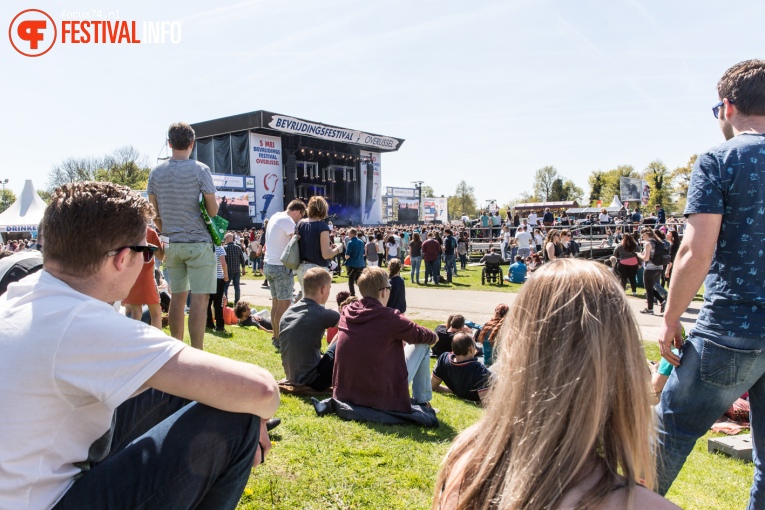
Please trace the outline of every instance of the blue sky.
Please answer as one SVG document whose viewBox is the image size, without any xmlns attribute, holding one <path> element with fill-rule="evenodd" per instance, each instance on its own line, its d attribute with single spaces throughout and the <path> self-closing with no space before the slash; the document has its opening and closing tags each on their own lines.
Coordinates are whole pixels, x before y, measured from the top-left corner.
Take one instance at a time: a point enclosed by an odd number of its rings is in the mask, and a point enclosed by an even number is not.
<svg viewBox="0 0 765 510">
<path fill-rule="evenodd" d="M 210 2 L 197 1 L 65 2 L 44 0 L 36 3 L 4 2 L 0 10 L 0 24 L 5 34 L 15 14 L 28 7 L 43 9 L 60 23 L 63 11 L 97 9 L 128 21 L 180 21 L 183 32 L 180 45 L 55 45 L 48 54 L 31 59 L 15 53 L 6 36 L 0 44 L 0 91 L 3 101 L 0 129 L 4 162 L 0 174 L 18 194 L 26 177 L 43 189 L 52 166 L 68 157 L 102 155 L 130 143 L 154 162 L 162 147 L 167 126 L 177 120 L 194 122 L 262 109 L 310 120 L 407 139 L 399 152 L 382 156 L 382 185 L 404 186 L 421 179 L 439 194 L 450 195 L 462 178 L 474 187 L 478 200 L 497 199 L 502 203 L 531 188 L 533 172 L 551 164 L 586 191 L 589 172 L 630 164 L 640 170 L 657 157 L 671 168 L 685 164 L 691 155 L 723 141 L 710 109 L 717 102 L 716 82 L 727 67 L 744 59 L 765 57 L 765 1 L 742 0 L 727 8 L 719 2 L 703 1 L 386 1 L 368 2 L 329 0 Z"/>
</svg>

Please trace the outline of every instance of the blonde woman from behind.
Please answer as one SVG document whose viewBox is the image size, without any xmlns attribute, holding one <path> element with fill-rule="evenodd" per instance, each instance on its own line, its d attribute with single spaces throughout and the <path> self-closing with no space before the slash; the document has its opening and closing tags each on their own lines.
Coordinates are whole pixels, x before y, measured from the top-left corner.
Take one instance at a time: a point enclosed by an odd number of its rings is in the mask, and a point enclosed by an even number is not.
<svg viewBox="0 0 765 510">
<path fill-rule="evenodd" d="M 525 284 L 510 310 L 497 342 L 498 360 L 492 371 L 495 377 L 483 418 L 456 438 L 439 471 L 433 509 L 564 509 L 651 508 L 655 510 L 679 508 L 651 491 L 655 482 L 655 463 L 651 449 L 653 434 L 649 379 L 635 321 L 620 285 L 599 263 L 560 258 L 545 265 Z"/>
</svg>

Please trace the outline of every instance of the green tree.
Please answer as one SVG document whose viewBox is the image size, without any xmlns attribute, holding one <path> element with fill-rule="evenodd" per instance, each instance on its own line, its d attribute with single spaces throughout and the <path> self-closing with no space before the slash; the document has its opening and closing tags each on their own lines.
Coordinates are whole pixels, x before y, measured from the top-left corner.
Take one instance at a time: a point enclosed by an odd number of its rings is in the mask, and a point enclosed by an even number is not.
<svg viewBox="0 0 765 510">
<path fill-rule="evenodd" d="M 453 196 L 447 197 L 447 204 L 448 214 L 450 218 L 459 218 L 462 214 L 466 214 L 471 217 L 475 217 L 477 210 L 476 199 L 474 193 L 474 188 L 462 180 L 458 185 Z"/>
<path fill-rule="evenodd" d="M 16 196 L 14 192 L 8 188 L 4 190 L 0 190 L 0 213 L 2 213 L 16 201 Z"/>
<path fill-rule="evenodd" d="M 540 201 L 545 202 L 553 200 L 550 198 L 553 193 L 554 182 L 561 177 L 553 166 L 546 166 L 539 169 L 535 172 L 534 183 L 534 194 Z"/>
<path fill-rule="evenodd" d="M 558 178 L 553 181 L 551 194 L 549 197 L 549 201 L 553 202 L 558 201 L 576 201 L 578 202 L 582 200 L 583 192 L 574 182 L 568 179 L 564 180 L 563 178 Z"/>
<path fill-rule="evenodd" d="M 684 166 L 675 168 L 670 174 L 670 176 L 674 185 L 673 190 L 675 202 L 675 206 L 672 212 L 683 212 L 685 208 L 689 184 L 692 170 L 699 155 L 695 154 L 689 158 L 688 163 Z"/>
<path fill-rule="evenodd" d="M 588 179 L 588 182 L 590 186 L 590 193 L 588 201 L 590 206 L 594 207 L 598 200 L 602 200 L 603 190 L 605 184 L 604 171 L 597 170 L 592 172 Z"/>
<path fill-rule="evenodd" d="M 421 189 L 421 193 L 423 198 L 433 198 L 436 196 L 434 190 L 431 186 L 427 185 L 423 185 Z"/>
<path fill-rule="evenodd" d="M 597 198 L 602 201 L 603 204 L 610 204 L 614 196 L 621 196 L 621 188 L 620 187 L 621 177 L 640 178 L 640 174 L 636 171 L 632 165 L 619 165 L 617 168 L 603 172 L 603 183 L 601 195 Z"/>
<path fill-rule="evenodd" d="M 37 190 L 37 193 L 40 198 L 47 204 L 51 203 L 50 202 L 51 197 L 51 193 L 47 191 L 43 190 Z"/>
<path fill-rule="evenodd" d="M 672 210 L 672 179 L 666 166 L 658 159 L 649 163 L 643 173 L 643 177 L 647 181 L 651 191 L 648 203 L 649 208 L 659 204 L 668 210 Z"/>
<path fill-rule="evenodd" d="M 49 175 L 48 191 L 52 191 L 65 183 L 89 180 L 97 180 L 108 181 L 127 186 L 133 189 L 145 189 L 150 171 L 145 156 L 142 156 L 138 150 L 131 146 L 126 146 L 116 150 L 111 154 L 101 157 L 79 158 L 69 158 L 54 166 Z"/>
<path fill-rule="evenodd" d="M 526 203 L 539 202 L 540 200 L 538 197 L 531 193 L 525 191 L 520 193 L 516 201 L 516 203 Z"/>
<path fill-rule="evenodd" d="M 96 170 L 96 179 L 101 180 L 108 181 L 126 186 L 136 190 L 145 190 L 147 186 L 148 177 L 150 170 L 146 163 L 146 158 L 142 156 L 138 150 L 131 146 L 126 146 L 116 150 L 110 155 L 104 158 L 104 168 Z"/>
</svg>

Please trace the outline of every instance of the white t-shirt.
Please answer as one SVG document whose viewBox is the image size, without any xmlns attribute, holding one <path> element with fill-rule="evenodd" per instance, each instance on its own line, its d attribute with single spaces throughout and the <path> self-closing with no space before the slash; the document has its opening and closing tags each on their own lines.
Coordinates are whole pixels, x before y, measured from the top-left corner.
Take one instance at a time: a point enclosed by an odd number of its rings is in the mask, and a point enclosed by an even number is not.
<svg viewBox="0 0 765 510">
<path fill-rule="evenodd" d="M 281 258 L 283 252 L 289 242 L 291 234 L 294 234 L 296 225 L 292 218 L 285 211 L 274 214 L 269 221 L 266 232 L 266 253 L 264 259 L 264 263 L 272 265 L 282 265 Z"/>
<path fill-rule="evenodd" d="M 529 225 L 536 226 L 538 223 L 538 218 L 536 213 L 530 213 L 528 216 L 528 221 Z"/>
<path fill-rule="evenodd" d="M 50 508 L 61 498 L 82 470 L 74 464 L 103 458 L 107 451 L 94 452 L 95 458 L 88 459 L 90 447 L 110 429 L 114 409 L 141 390 L 146 381 L 186 345 L 156 329 L 120 314 L 109 304 L 80 293 L 43 270 L 9 286 L 8 291 L 0 297 L 0 324 L 4 325 L 0 339 L 0 407 L 2 414 L 0 421 L 0 508 Z"/>
<path fill-rule="evenodd" d="M 531 240 L 531 235 L 527 232 L 519 231 L 515 236 L 518 241 L 519 248 L 528 248 Z"/>
</svg>

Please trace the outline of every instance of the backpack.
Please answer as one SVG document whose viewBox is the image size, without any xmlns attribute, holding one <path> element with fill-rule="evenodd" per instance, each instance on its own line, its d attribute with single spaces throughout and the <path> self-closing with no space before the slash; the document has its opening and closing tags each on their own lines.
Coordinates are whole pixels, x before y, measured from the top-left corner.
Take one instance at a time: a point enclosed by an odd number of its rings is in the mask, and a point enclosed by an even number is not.
<svg viewBox="0 0 765 510">
<path fill-rule="evenodd" d="M 664 247 L 663 243 L 657 242 L 655 240 L 651 240 L 650 243 L 652 247 L 652 251 L 650 259 L 650 262 L 654 265 L 659 267 L 663 266 Z"/>
<path fill-rule="evenodd" d="M 671 245 L 672 244 L 665 240 L 663 241 L 664 251 L 662 261 L 664 266 L 665 266 L 669 265 L 672 261 L 671 254 L 670 255 L 671 249 Z"/>
</svg>

